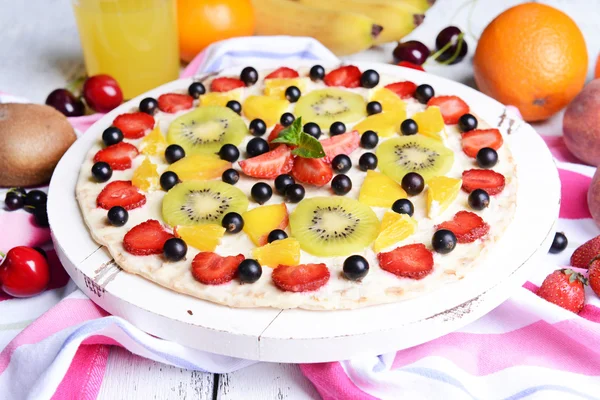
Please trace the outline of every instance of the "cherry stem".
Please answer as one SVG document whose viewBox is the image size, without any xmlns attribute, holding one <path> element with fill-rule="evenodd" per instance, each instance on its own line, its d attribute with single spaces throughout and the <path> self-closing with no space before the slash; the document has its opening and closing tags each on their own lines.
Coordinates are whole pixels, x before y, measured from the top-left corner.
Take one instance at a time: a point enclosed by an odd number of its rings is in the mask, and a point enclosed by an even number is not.
<svg viewBox="0 0 600 400">
<path fill-rule="evenodd" d="M 5 257 L 6 256 L 5 253 L 4 254 L 1 250 L 0 252 L 0 261 L 2 261 Z"/>
<path fill-rule="evenodd" d="M 457 38 L 457 48 L 452 57 L 445 61 L 438 63 L 444 65 L 449 65 L 457 58 L 461 51 L 464 39 L 463 38 L 464 34 L 462 31 Z M 431 59 L 437 60 L 438 57 L 452 46 L 455 45 L 451 40 L 440 49 L 428 58 Z"/>
</svg>

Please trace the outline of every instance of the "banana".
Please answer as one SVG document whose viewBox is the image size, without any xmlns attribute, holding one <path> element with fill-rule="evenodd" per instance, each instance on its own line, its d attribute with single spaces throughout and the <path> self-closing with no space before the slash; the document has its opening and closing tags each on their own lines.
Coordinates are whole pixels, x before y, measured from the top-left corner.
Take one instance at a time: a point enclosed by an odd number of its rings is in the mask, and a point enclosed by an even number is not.
<svg viewBox="0 0 600 400">
<path fill-rule="evenodd" d="M 421 13 L 425 13 L 436 1 L 437 0 L 384 0 L 384 1 L 397 4 L 399 3 L 403 3 L 409 5 L 410 5 L 415 8 Z"/>
<path fill-rule="evenodd" d="M 338 56 L 349 55 L 366 49 L 374 45 L 374 40 L 381 31 L 381 26 L 377 25 L 371 18 L 360 14 L 343 11 L 339 9 L 329 10 L 308 6 L 292 0 L 252 0 L 257 20 L 256 29 L 256 35 L 275 35 L 308 36 L 316 38 Z"/>
</svg>

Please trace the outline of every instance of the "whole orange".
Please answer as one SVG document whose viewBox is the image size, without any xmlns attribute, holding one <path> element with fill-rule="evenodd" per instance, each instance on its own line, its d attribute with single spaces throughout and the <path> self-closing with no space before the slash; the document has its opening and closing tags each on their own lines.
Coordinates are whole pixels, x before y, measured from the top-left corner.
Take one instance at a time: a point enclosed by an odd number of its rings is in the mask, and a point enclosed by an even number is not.
<svg viewBox="0 0 600 400">
<path fill-rule="evenodd" d="M 567 105 L 584 86 L 588 64 L 588 56 L 585 41 L 581 32 L 572 19 L 562 12 L 552 7 L 537 3 L 526 3 L 506 10 L 492 21 L 484 30 L 479 40 L 473 60 L 475 80 L 480 90 L 504 104 L 517 106 L 526 121 L 536 121 L 548 118 Z"/>
<path fill-rule="evenodd" d="M 596 63 L 595 69 L 594 78 L 600 78 L 600 53 L 597 58 Z"/>
<path fill-rule="evenodd" d="M 177 0 L 177 7 L 180 54 L 182 60 L 189 62 L 203 49 L 214 42 L 234 37 L 253 35 L 255 26 L 255 18 L 251 0 Z"/>
</svg>

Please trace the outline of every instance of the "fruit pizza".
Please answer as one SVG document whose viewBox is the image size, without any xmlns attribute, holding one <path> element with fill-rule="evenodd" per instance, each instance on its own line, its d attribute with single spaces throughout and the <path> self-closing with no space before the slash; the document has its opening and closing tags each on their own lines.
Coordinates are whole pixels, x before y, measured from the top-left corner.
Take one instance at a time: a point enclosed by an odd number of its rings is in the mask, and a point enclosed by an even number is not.
<svg viewBox="0 0 600 400">
<path fill-rule="evenodd" d="M 245 67 L 238 76 L 218 75 L 183 85 L 180 91 L 144 99 L 116 117 L 97 140 L 83 162 L 76 191 L 82 213 L 94 240 L 106 247 L 120 268 L 177 292 L 233 307 L 263 307 L 320 309 L 347 309 L 398 301 L 417 296 L 463 278 L 479 264 L 512 220 L 516 205 L 516 167 L 504 135 L 476 116 L 476 108 L 451 93 L 439 93 L 429 84 L 402 79 L 403 67 L 391 76 L 349 65 L 328 70 L 316 64 L 313 68 L 264 70 Z"/>
</svg>

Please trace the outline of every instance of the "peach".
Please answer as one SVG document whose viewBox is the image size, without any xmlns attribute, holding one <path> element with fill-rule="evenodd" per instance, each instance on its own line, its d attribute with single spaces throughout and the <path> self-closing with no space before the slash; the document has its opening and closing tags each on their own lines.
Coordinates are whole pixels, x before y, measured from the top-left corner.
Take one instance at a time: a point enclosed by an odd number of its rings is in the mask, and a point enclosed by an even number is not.
<svg viewBox="0 0 600 400">
<path fill-rule="evenodd" d="M 565 144 L 572 154 L 584 162 L 590 165 L 597 166 L 600 162 L 600 78 L 589 83 L 574 99 L 566 109 L 563 121 L 563 131 Z"/>
<path fill-rule="evenodd" d="M 600 169 L 597 169 L 590 184 L 587 195 L 587 201 L 590 213 L 596 224 L 600 226 Z"/>
</svg>

